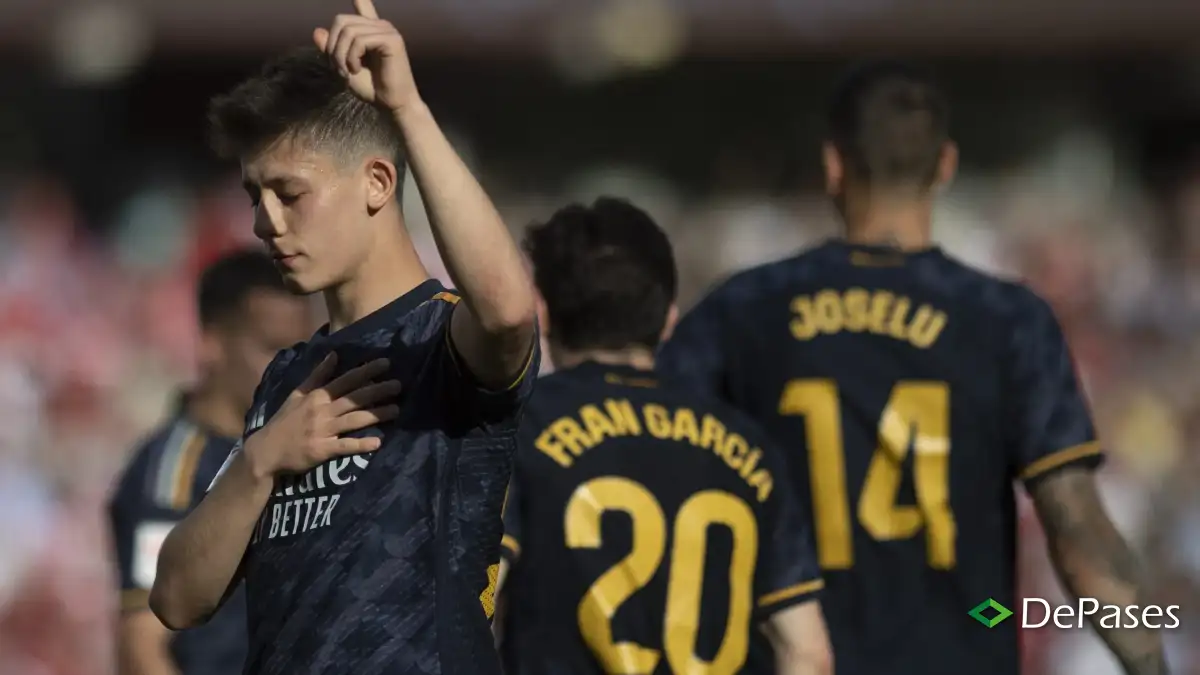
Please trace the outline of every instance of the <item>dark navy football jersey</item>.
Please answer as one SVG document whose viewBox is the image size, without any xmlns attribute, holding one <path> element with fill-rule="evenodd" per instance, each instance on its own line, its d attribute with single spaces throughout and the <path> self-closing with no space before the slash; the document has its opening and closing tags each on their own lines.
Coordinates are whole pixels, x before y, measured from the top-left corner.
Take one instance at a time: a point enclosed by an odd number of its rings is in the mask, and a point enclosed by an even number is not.
<svg viewBox="0 0 1200 675">
<path fill-rule="evenodd" d="M 159 550 L 170 529 L 196 505 L 234 445 L 234 440 L 210 434 L 180 413 L 152 434 L 135 453 L 122 477 L 109 507 L 109 511 L 121 581 L 123 612 L 149 611 L 147 600 L 155 575 Z M 245 595 L 239 588 L 209 622 L 202 626 L 177 632 L 172 637 L 170 647 L 173 658 L 183 675 L 233 675 L 242 671 L 247 652 Z"/>
<path fill-rule="evenodd" d="M 506 600 L 501 649 L 507 675 L 548 675 L 709 673 L 730 675 L 749 671 L 751 652 L 771 663 L 758 625 L 775 612 L 812 599 L 822 585 L 805 512 L 795 495 L 785 462 L 744 415 L 710 397 L 660 384 L 652 373 L 588 362 L 541 379 L 523 418 L 516 468 L 505 509 L 503 553 L 513 567 L 503 590 Z"/>
<path fill-rule="evenodd" d="M 242 563 L 248 594 L 251 647 L 246 672 L 258 675 L 489 675 L 500 672 L 489 627 L 491 608 L 489 579 L 494 579 L 502 533 L 501 511 L 515 451 L 518 416 L 538 370 L 539 352 L 534 344 L 524 372 L 510 388 L 495 392 L 482 389 L 459 363 L 449 335 L 450 318 L 459 297 L 432 279 L 365 318 L 329 335 L 323 328 L 311 340 L 278 354 L 265 373 L 248 418 L 247 436 L 267 422 L 288 396 L 332 350 L 338 355 L 338 373 L 385 356 L 392 370 L 380 379 L 395 379 L 403 383 L 400 418 L 354 435 L 381 437 L 383 446 L 376 452 L 332 459 L 302 475 L 279 478 Z"/>
<path fill-rule="evenodd" d="M 800 461 L 801 481 L 811 489 L 817 546 L 827 586 L 822 603 L 830 630 L 838 672 L 853 675 L 907 675 L 1016 674 L 1018 621 L 1006 621 L 988 630 L 967 613 L 988 598 L 1015 609 L 1015 480 L 1034 481 L 1063 466 L 1096 466 L 1102 456 L 1065 339 L 1049 306 L 1023 285 L 1002 281 L 965 266 L 936 249 L 906 254 L 890 249 L 830 242 L 793 258 L 740 273 L 716 289 L 685 318 L 660 356 L 660 368 L 699 390 L 714 392 L 755 418 Z"/>
</svg>

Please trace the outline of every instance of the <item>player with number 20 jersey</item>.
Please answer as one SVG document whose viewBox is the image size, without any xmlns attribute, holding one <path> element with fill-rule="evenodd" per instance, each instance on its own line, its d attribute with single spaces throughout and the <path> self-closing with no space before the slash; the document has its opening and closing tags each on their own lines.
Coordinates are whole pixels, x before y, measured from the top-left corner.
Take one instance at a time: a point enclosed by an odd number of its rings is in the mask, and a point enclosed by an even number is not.
<svg viewBox="0 0 1200 675">
<path fill-rule="evenodd" d="M 760 624 L 774 640 L 779 673 L 825 673 L 827 642 L 813 595 L 822 587 L 810 539 L 807 515 L 793 494 L 786 464 L 747 417 L 714 399 L 672 386 L 654 376 L 652 350 L 673 321 L 674 267 L 666 237 L 643 212 L 624 202 L 603 198 L 592 207 L 570 206 L 528 234 L 527 245 L 548 310 L 549 341 L 558 371 L 539 381 L 521 424 L 518 454 L 504 516 L 502 591 L 502 653 L 509 675 L 549 675 L 773 672 Z"/>
</svg>

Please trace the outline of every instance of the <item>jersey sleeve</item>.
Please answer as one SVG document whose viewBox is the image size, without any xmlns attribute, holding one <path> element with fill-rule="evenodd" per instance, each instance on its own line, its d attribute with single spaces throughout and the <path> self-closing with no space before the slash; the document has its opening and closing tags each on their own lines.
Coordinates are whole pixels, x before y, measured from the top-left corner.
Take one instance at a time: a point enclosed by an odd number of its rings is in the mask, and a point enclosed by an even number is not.
<svg viewBox="0 0 1200 675">
<path fill-rule="evenodd" d="M 445 313 L 441 351 L 446 361 L 450 377 L 459 393 L 463 395 L 463 401 L 471 404 L 472 409 L 486 421 L 499 420 L 517 411 L 530 395 L 540 367 L 541 351 L 536 328 L 522 369 L 507 386 L 497 389 L 483 386 L 468 369 L 454 344 L 450 330 L 453 308 L 460 300 L 460 296 L 449 292 L 443 292 L 434 299 L 449 303 L 453 307 Z"/>
<path fill-rule="evenodd" d="M 1088 406 L 1081 388 L 1069 347 L 1051 308 L 1044 301 L 1029 292 L 1030 300 L 1020 314 L 1010 335 L 1010 360 L 1005 366 L 1008 383 L 1006 394 L 1007 413 L 1004 427 L 1009 435 L 1010 458 L 1016 475 L 1028 485 L 1063 467 L 1080 465 L 1095 468 L 1103 459 Z"/>
<path fill-rule="evenodd" d="M 656 368 L 662 376 L 680 386 L 718 398 L 726 398 L 729 367 L 729 357 L 723 337 L 728 329 L 725 314 L 722 294 L 718 291 L 711 294 L 689 311 L 676 327 L 670 339 L 660 348 L 656 361 Z"/>
<path fill-rule="evenodd" d="M 155 578 L 158 554 L 167 535 L 175 524 L 185 516 L 193 502 L 189 484 L 171 478 L 196 461 L 189 453 L 200 452 L 204 448 L 183 447 L 180 452 L 172 453 L 154 445 L 146 445 L 138 451 L 121 479 L 108 510 L 119 571 L 123 611 L 135 611 L 148 608 L 148 595 Z"/>
<path fill-rule="evenodd" d="M 759 560 L 755 575 L 756 615 L 761 622 L 773 614 L 795 605 L 814 599 L 824 586 L 813 540 L 811 521 L 802 496 L 796 492 L 782 462 L 777 461 L 775 474 L 779 478 L 774 482 L 771 494 L 762 511 Z M 773 451 L 777 458 L 782 459 L 782 455 L 769 446 L 763 445 L 763 452 Z"/>
</svg>

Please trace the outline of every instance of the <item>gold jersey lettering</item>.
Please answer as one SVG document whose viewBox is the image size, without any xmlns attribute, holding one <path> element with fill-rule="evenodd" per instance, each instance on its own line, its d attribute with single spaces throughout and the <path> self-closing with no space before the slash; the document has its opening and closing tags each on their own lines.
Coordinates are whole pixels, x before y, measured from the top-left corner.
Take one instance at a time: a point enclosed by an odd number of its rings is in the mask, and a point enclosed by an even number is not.
<svg viewBox="0 0 1200 675">
<path fill-rule="evenodd" d="M 608 442 L 631 436 L 640 436 L 643 432 L 657 439 L 680 442 L 712 454 L 717 457 L 754 491 L 758 501 L 765 502 L 770 496 L 773 486 L 773 477 L 768 469 L 760 466 L 762 449 L 751 446 L 746 438 L 730 430 L 720 419 L 709 413 L 698 415 L 695 410 L 684 406 L 667 406 L 657 403 L 648 403 L 636 408 L 628 399 L 606 399 L 603 404 L 588 403 L 580 407 L 574 414 L 560 417 L 547 424 L 535 438 L 534 447 L 565 469 L 573 466 L 574 460 L 585 452 L 601 450 Z"/>
<path fill-rule="evenodd" d="M 866 331 L 908 343 L 919 349 L 926 349 L 934 344 L 947 324 L 947 314 L 928 303 L 915 304 L 909 297 L 882 290 L 869 290 L 855 287 L 846 290 L 824 289 L 813 294 L 795 296 L 790 303 L 792 318 L 789 323 L 789 330 L 797 341 L 807 341 L 822 335 L 834 335 L 843 331 L 854 333 Z"/>
</svg>

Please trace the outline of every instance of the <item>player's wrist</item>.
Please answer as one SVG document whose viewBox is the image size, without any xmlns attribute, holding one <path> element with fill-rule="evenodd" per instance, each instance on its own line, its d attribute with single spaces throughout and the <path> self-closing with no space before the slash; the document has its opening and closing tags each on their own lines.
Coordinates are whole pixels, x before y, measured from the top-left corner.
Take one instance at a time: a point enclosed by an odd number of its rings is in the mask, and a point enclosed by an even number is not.
<svg viewBox="0 0 1200 675">
<path fill-rule="evenodd" d="M 265 432 L 259 432 L 246 439 L 243 446 L 243 456 L 246 467 L 252 479 L 257 482 L 273 481 L 278 469 L 274 460 L 274 453 L 270 453 Z"/>
<path fill-rule="evenodd" d="M 390 109 L 393 120 L 401 130 L 405 133 L 413 127 L 431 119 L 432 115 L 431 111 L 419 95 L 414 95 L 412 99 Z"/>
</svg>

